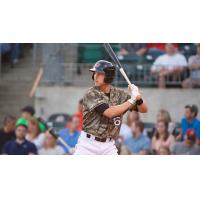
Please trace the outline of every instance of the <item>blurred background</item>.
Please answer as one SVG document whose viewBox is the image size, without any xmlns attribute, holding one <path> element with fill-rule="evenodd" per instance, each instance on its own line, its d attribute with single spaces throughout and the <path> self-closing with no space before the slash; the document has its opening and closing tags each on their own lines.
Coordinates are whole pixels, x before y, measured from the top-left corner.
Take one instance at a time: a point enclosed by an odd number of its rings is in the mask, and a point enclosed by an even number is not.
<svg viewBox="0 0 200 200">
<path fill-rule="evenodd" d="M 69 118 L 79 111 L 80 103 L 83 96 L 87 89 L 92 86 L 92 80 L 89 68 L 93 66 L 95 62 L 101 59 L 110 60 L 101 43 L 93 43 L 87 44 L 81 43 L 77 44 L 73 43 L 48 43 L 42 44 L 32 43 L 28 44 L 18 43 L 2 43 L 0 46 L 0 124 L 3 124 L 5 116 L 11 115 L 17 118 L 20 117 L 23 108 L 31 105 L 34 109 L 34 115 L 43 118 L 53 125 L 58 131 L 66 127 Z M 147 131 L 152 136 L 152 130 L 155 126 L 156 121 L 158 117 L 158 113 L 162 110 L 166 111 L 170 116 L 170 121 L 174 122 L 176 128 L 181 130 L 181 120 L 184 115 L 186 104 L 200 106 L 200 45 L 196 43 L 166 43 L 130 43 L 122 44 L 116 43 L 111 44 L 131 81 L 139 87 L 149 107 L 149 112 L 140 116 L 140 118 L 143 122 Z M 113 84 L 117 87 L 121 87 L 127 90 L 127 83 L 118 71 Z M 127 124 L 127 117 L 124 119 Z M 199 116 L 197 111 L 197 118 Z"/>
</svg>

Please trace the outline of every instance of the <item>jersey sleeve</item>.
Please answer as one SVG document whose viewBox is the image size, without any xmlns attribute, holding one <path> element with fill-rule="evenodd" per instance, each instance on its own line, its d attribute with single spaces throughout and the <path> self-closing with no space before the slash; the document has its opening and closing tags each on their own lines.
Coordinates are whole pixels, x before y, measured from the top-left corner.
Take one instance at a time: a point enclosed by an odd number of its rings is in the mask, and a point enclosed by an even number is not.
<svg viewBox="0 0 200 200">
<path fill-rule="evenodd" d="M 92 90 L 91 90 L 89 91 L 85 94 L 85 95 L 83 99 L 83 104 L 87 109 L 91 111 L 92 110 L 99 106 L 99 105 L 104 104 L 108 104 L 108 102 L 100 92 Z"/>
</svg>

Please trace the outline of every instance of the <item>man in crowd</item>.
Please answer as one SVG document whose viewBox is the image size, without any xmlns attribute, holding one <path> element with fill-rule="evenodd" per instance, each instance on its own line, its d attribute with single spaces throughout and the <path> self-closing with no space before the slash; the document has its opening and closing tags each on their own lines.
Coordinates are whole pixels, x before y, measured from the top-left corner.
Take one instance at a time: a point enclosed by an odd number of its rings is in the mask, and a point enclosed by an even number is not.
<svg viewBox="0 0 200 200">
<path fill-rule="evenodd" d="M 77 144 L 79 136 L 80 136 L 80 131 L 78 130 L 79 122 L 79 118 L 75 116 L 73 116 L 69 121 L 69 127 L 64 129 L 59 132 L 60 137 L 67 143 L 69 147 L 71 147 L 70 153 L 68 149 L 64 146 L 61 144 L 60 144 L 64 149 L 66 154 L 68 154 L 72 153 L 73 149 L 74 149 L 76 144 Z"/>
<path fill-rule="evenodd" d="M 6 143 L 11 140 L 15 138 L 15 126 L 16 118 L 13 116 L 9 115 L 5 117 L 3 121 L 3 127 L 4 128 L 0 129 L 0 152 L 2 152 L 2 149 L 5 144 Z"/>
<path fill-rule="evenodd" d="M 181 122 L 182 138 L 183 139 L 185 139 L 186 134 L 187 130 L 191 128 L 195 130 L 196 131 L 196 135 L 197 141 L 200 145 L 200 122 L 197 118 L 198 112 L 198 107 L 195 105 L 186 105 L 185 107 L 185 111 L 184 115 L 186 115 L 182 118 Z"/>
<path fill-rule="evenodd" d="M 28 125 L 27 127 L 27 122 L 25 119 L 23 122 L 23 119 L 20 123 L 16 124 L 16 129 L 15 131 L 16 139 L 10 141 L 5 144 L 2 151 L 3 154 L 12 155 L 30 155 L 37 154 L 37 150 L 35 145 L 34 144 L 30 142 L 25 139 L 27 133 Z"/>
<path fill-rule="evenodd" d="M 145 154 L 142 152 L 147 151 L 150 149 L 150 142 L 149 138 L 142 133 L 144 129 L 144 125 L 143 122 L 139 121 L 135 121 L 137 122 L 133 122 L 131 126 L 132 134 L 132 136 L 126 139 L 124 143 L 124 144 L 129 150 L 132 154 L 141 154 L 139 153 Z"/>
<path fill-rule="evenodd" d="M 28 106 L 24 107 L 21 111 L 21 117 L 29 121 L 30 120 L 34 119 L 32 118 L 37 118 L 33 115 L 35 115 L 35 109 L 31 106 Z M 42 123 L 38 117 L 39 122 L 39 126 L 40 132 L 44 133 L 46 130 L 46 128 L 44 124 L 43 125 L 43 121 Z"/>
<path fill-rule="evenodd" d="M 189 68 L 191 72 L 190 77 L 184 80 L 182 86 L 183 84 L 183 88 L 191 88 L 196 85 L 199 86 L 200 84 L 200 44 L 198 44 L 197 47 L 197 51 L 196 55 L 194 55 L 190 57 L 188 62 Z"/>
<path fill-rule="evenodd" d="M 21 111 L 21 117 L 26 119 L 29 120 L 33 118 L 35 113 L 35 109 L 31 106 L 28 106 L 24 107 Z"/>
<path fill-rule="evenodd" d="M 168 77 L 173 80 L 177 80 L 181 75 L 183 76 L 187 66 L 187 61 L 185 57 L 181 54 L 177 53 L 177 50 L 174 44 L 168 43 L 165 46 L 165 54 L 158 57 L 155 61 L 151 69 L 151 73 L 157 76 L 158 76 L 159 86 L 159 88 L 165 88 L 166 84 L 166 78 Z"/>
<path fill-rule="evenodd" d="M 182 142 L 178 142 L 174 144 L 171 148 L 171 153 L 174 155 L 199 155 L 200 153 L 200 147 L 195 144 L 196 138 L 196 132 L 195 130 L 191 128 L 186 131 L 186 140 Z"/>
</svg>

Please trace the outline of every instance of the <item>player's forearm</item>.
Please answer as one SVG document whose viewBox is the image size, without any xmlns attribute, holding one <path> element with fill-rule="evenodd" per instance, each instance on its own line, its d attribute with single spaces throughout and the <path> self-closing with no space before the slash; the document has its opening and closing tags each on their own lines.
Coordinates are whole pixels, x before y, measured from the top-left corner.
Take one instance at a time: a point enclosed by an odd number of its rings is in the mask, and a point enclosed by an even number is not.
<svg viewBox="0 0 200 200">
<path fill-rule="evenodd" d="M 103 114 L 105 116 L 109 118 L 111 118 L 116 117 L 121 115 L 131 108 L 132 104 L 131 103 L 127 101 L 127 102 L 124 103 L 120 105 L 112 106 L 105 110 Z"/>
</svg>

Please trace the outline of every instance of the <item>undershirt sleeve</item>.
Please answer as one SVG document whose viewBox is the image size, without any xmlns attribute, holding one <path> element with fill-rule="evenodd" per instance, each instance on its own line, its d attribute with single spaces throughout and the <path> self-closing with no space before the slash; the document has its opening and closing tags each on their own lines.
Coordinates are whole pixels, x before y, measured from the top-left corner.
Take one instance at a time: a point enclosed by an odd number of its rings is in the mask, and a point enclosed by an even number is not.
<svg viewBox="0 0 200 200">
<path fill-rule="evenodd" d="M 105 103 L 103 103 L 99 105 L 94 108 L 95 111 L 101 115 L 105 112 L 104 111 L 108 109 L 109 107 L 109 105 Z"/>
</svg>

